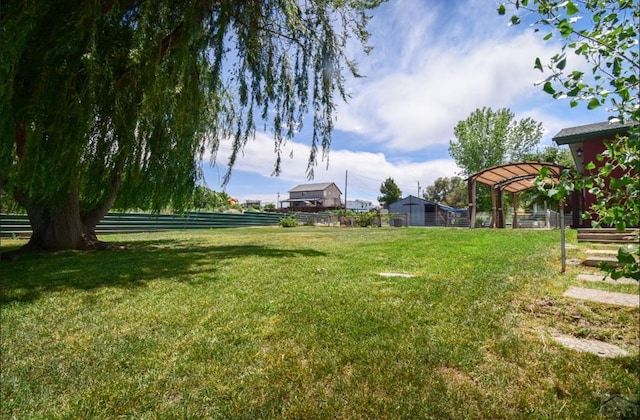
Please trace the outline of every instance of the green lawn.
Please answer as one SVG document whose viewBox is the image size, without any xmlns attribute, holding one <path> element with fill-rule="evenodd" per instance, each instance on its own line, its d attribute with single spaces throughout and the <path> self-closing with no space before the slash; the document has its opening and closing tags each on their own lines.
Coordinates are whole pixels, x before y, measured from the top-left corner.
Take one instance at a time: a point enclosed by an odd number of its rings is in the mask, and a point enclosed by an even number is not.
<svg viewBox="0 0 640 420">
<path fill-rule="evenodd" d="M 394 228 L 299 228 L 233 229 L 102 237 L 127 246 L 126 250 L 104 252 L 64 252 L 51 255 L 30 255 L 1 265 L 2 418 L 425 418 L 595 418 L 609 395 L 620 395 L 622 402 L 638 398 L 638 310 L 572 301 L 561 296 L 568 286 L 577 284 L 574 267 L 560 275 L 559 231 Z M 563 349 L 549 338 L 552 330 L 607 341 L 627 349 L 635 355 L 613 360 Z M 594 285 L 612 290 L 637 293 L 637 286 Z M 379 276 L 381 272 L 413 274 L 412 278 Z M 4 250 L 19 245 L 19 241 L 2 241 Z M 569 257 L 581 257 L 582 248 L 570 250 Z M 575 244 L 575 232 L 568 232 L 569 242 Z"/>
</svg>

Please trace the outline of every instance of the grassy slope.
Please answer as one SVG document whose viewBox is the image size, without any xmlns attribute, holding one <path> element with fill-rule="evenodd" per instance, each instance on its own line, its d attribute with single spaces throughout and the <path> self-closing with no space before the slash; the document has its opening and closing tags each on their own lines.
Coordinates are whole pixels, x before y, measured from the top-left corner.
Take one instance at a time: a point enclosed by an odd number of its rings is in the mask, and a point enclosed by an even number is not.
<svg viewBox="0 0 640 420">
<path fill-rule="evenodd" d="M 8 417 L 106 417 L 331 418 L 424 418 L 590 417 L 596 415 L 603 399 L 609 394 L 638 395 L 637 311 L 575 302 L 560 296 L 574 276 L 559 274 L 558 231 L 509 230 L 262 228 L 106 237 L 129 245 L 125 251 L 27 256 L 2 266 L 2 413 Z M 551 329 L 609 341 L 636 352 L 636 356 L 611 360 L 565 350 L 547 339 Z M 379 272 L 414 273 L 414 278 L 384 278 Z"/>
</svg>

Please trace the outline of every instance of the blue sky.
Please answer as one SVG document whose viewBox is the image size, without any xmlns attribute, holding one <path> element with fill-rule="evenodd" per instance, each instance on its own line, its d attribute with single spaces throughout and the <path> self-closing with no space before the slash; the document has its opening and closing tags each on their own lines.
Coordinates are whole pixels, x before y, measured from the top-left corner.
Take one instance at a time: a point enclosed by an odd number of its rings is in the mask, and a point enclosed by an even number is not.
<svg viewBox="0 0 640 420">
<path fill-rule="evenodd" d="M 533 84 L 547 76 L 533 68 L 535 58 L 540 57 L 542 61 L 560 51 L 558 44 L 542 41 L 543 33 L 535 33 L 530 25 L 508 26 L 508 17 L 496 14 L 497 2 L 490 0 L 391 0 L 374 11 L 369 27 L 373 51 L 367 56 L 354 46 L 349 55 L 357 60 L 363 79 L 347 79 L 346 87 L 351 96 L 349 103 L 338 103 L 332 143 L 328 161 L 318 163 L 313 181 L 306 180 L 306 172 L 310 135 L 304 128 L 284 149 L 294 158 L 283 157 L 283 173 L 278 177 L 271 176 L 274 160 L 272 134 L 258 131 L 255 139 L 247 144 L 243 157 L 235 163 L 230 183 L 223 190 L 240 201 L 261 200 L 264 204 L 287 198 L 289 190 L 299 184 L 311 182 L 335 182 L 344 194 L 346 183 L 348 200 L 362 199 L 376 202 L 381 183 L 388 177 L 393 178 L 405 195 L 418 195 L 418 183 L 422 189 L 439 177 L 457 175 L 459 171 L 448 152 L 449 141 L 454 140 L 453 127 L 480 107 L 509 108 L 518 120 L 529 117 L 543 124 L 545 131 L 540 147 L 552 144 L 551 137 L 563 128 L 604 121 L 609 117 L 605 109 L 588 111 L 584 105 L 571 109 L 567 100 L 555 100 Z M 204 162 L 205 183 L 209 187 L 220 192 L 229 152 L 228 142 L 222 142 L 215 165 Z M 569 61 L 568 68 L 579 66 L 589 69 L 584 63 Z"/>
</svg>

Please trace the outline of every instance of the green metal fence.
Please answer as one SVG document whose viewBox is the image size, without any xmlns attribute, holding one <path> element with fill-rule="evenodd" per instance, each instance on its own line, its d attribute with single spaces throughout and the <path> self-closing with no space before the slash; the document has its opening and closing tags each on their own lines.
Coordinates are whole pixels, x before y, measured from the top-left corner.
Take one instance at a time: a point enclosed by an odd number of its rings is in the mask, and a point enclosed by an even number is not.
<svg viewBox="0 0 640 420">
<path fill-rule="evenodd" d="M 286 215 L 271 213 L 247 212 L 242 214 L 189 212 L 182 214 L 156 214 L 134 213 L 109 213 L 97 226 L 96 230 L 97 234 L 116 233 L 125 233 L 148 232 L 170 230 L 182 230 L 263 226 L 277 226 L 281 218 Z M 32 233 L 27 215 L 0 214 L 0 237 L 28 236 Z"/>
</svg>

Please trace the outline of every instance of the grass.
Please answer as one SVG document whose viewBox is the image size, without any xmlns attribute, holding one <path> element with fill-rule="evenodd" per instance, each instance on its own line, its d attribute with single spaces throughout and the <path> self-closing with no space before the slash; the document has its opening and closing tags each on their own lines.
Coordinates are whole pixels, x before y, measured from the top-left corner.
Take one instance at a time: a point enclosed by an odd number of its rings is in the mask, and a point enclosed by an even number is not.
<svg viewBox="0 0 640 420">
<path fill-rule="evenodd" d="M 7 418 L 477 418 L 587 418 L 601 416 L 603 402 L 611 395 L 638 399 L 638 310 L 563 299 L 562 292 L 575 282 L 576 267 L 560 275 L 559 232 L 522 230 L 299 228 L 292 229 L 259 228 L 112 236 L 102 238 L 127 245 L 128 249 L 109 252 L 63 252 L 51 255 L 30 255 L 1 265 L 2 287 L 2 414 Z M 608 360 L 566 349 L 548 339 L 553 330 L 617 344 L 634 355 Z M 379 276 L 382 271 L 412 274 L 412 278 Z M 610 290 L 637 290 L 636 286 L 606 285 Z M 20 245 L 20 241 L 3 241 L 3 250 Z M 579 257 L 583 249 L 575 248 L 568 257 Z M 575 244 L 575 233 L 569 232 L 569 241 Z"/>
</svg>

